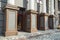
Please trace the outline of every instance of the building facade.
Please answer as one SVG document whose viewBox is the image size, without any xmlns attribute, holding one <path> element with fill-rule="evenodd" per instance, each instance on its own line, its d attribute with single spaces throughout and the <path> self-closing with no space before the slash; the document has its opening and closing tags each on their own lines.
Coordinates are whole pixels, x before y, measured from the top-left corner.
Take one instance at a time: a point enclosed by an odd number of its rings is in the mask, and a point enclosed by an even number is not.
<svg viewBox="0 0 60 40">
<path fill-rule="evenodd" d="M 59 3 L 60 5 L 60 0 L 0 0 L 0 34 L 4 34 L 5 36 L 16 35 L 18 31 L 22 31 L 31 32 L 37 32 L 39 30 L 43 30 L 56 29 L 58 27 L 60 27 L 60 7 Z"/>
</svg>

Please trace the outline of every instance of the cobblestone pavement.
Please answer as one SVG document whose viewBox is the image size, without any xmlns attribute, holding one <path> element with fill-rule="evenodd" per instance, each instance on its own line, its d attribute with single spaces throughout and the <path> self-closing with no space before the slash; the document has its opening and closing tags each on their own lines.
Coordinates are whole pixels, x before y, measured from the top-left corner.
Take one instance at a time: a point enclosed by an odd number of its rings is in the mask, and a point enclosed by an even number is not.
<svg viewBox="0 0 60 40">
<path fill-rule="evenodd" d="M 54 29 L 56 30 L 51 30 L 41 31 L 39 30 L 38 32 L 34 33 L 30 33 L 22 32 L 18 32 L 18 35 L 14 36 L 4 37 L 0 36 L 0 40 L 60 40 L 60 30 Z"/>
</svg>

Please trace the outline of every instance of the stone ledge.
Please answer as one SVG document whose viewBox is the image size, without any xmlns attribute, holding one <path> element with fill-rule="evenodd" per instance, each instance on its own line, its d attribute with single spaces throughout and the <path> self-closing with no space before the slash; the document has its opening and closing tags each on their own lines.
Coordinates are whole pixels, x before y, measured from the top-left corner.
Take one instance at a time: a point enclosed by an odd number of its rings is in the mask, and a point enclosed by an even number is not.
<svg viewBox="0 0 60 40">
<path fill-rule="evenodd" d="M 38 15 L 43 16 L 49 16 L 49 14 L 47 13 L 41 13 Z"/>
<path fill-rule="evenodd" d="M 37 14 L 38 14 L 38 12 L 34 10 L 27 10 L 26 13 L 32 14 L 30 13 Z"/>
<path fill-rule="evenodd" d="M 2 9 L 10 9 L 15 10 L 19 10 L 18 6 L 8 4 Z"/>
</svg>

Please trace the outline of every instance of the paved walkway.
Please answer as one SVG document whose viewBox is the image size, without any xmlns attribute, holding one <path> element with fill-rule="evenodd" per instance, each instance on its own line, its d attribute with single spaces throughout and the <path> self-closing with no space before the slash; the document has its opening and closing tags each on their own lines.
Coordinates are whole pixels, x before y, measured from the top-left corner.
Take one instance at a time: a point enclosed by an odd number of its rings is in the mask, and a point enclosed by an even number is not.
<svg viewBox="0 0 60 40">
<path fill-rule="evenodd" d="M 39 30 L 38 32 L 32 33 L 22 32 L 18 32 L 18 35 L 14 36 L 4 37 L 0 36 L 0 40 L 59 40 L 60 38 L 60 30 L 55 29 L 53 30 L 47 30 L 43 31 Z"/>
</svg>

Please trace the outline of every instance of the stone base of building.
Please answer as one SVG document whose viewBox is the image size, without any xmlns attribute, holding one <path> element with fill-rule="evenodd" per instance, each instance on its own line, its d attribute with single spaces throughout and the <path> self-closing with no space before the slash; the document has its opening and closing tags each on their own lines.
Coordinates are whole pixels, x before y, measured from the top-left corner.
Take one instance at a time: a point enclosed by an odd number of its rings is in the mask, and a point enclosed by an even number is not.
<svg viewBox="0 0 60 40">
<path fill-rule="evenodd" d="M 54 29 L 55 21 L 55 16 L 53 15 L 49 15 L 48 19 L 48 23 L 49 29 Z"/>
<path fill-rule="evenodd" d="M 6 21 L 5 19 L 6 25 L 4 31 L 5 32 L 4 35 L 7 36 L 16 35 L 17 33 L 17 12 L 19 9 L 17 6 L 13 5 L 7 4 L 5 8 L 4 9 L 4 10 L 6 14 L 5 16 L 6 18 L 5 17 Z M 10 20 L 11 20 L 11 21 L 10 22 Z M 14 23 L 16 24 L 13 24 Z"/>
<path fill-rule="evenodd" d="M 38 25 L 38 29 L 41 30 L 45 30 L 49 29 L 48 26 L 48 14 L 44 13 L 43 13 L 39 14 L 39 15 L 38 19 L 39 17 L 38 21 L 39 19 L 38 23 L 41 25 Z"/>
<path fill-rule="evenodd" d="M 28 11 L 27 10 L 24 17 L 24 31 L 26 31 L 26 32 L 37 32 L 37 12 L 33 10 L 28 10 Z M 35 23 L 33 23 L 33 19 L 35 18 L 35 20 L 36 20 Z M 34 24 L 34 27 L 33 27 Z M 32 17 L 32 16 L 34 16 Z M 33 18 L 33 17 L 35 17 Z M 36 25 L 35 24 L 36 23 Z"/>
</svg>

